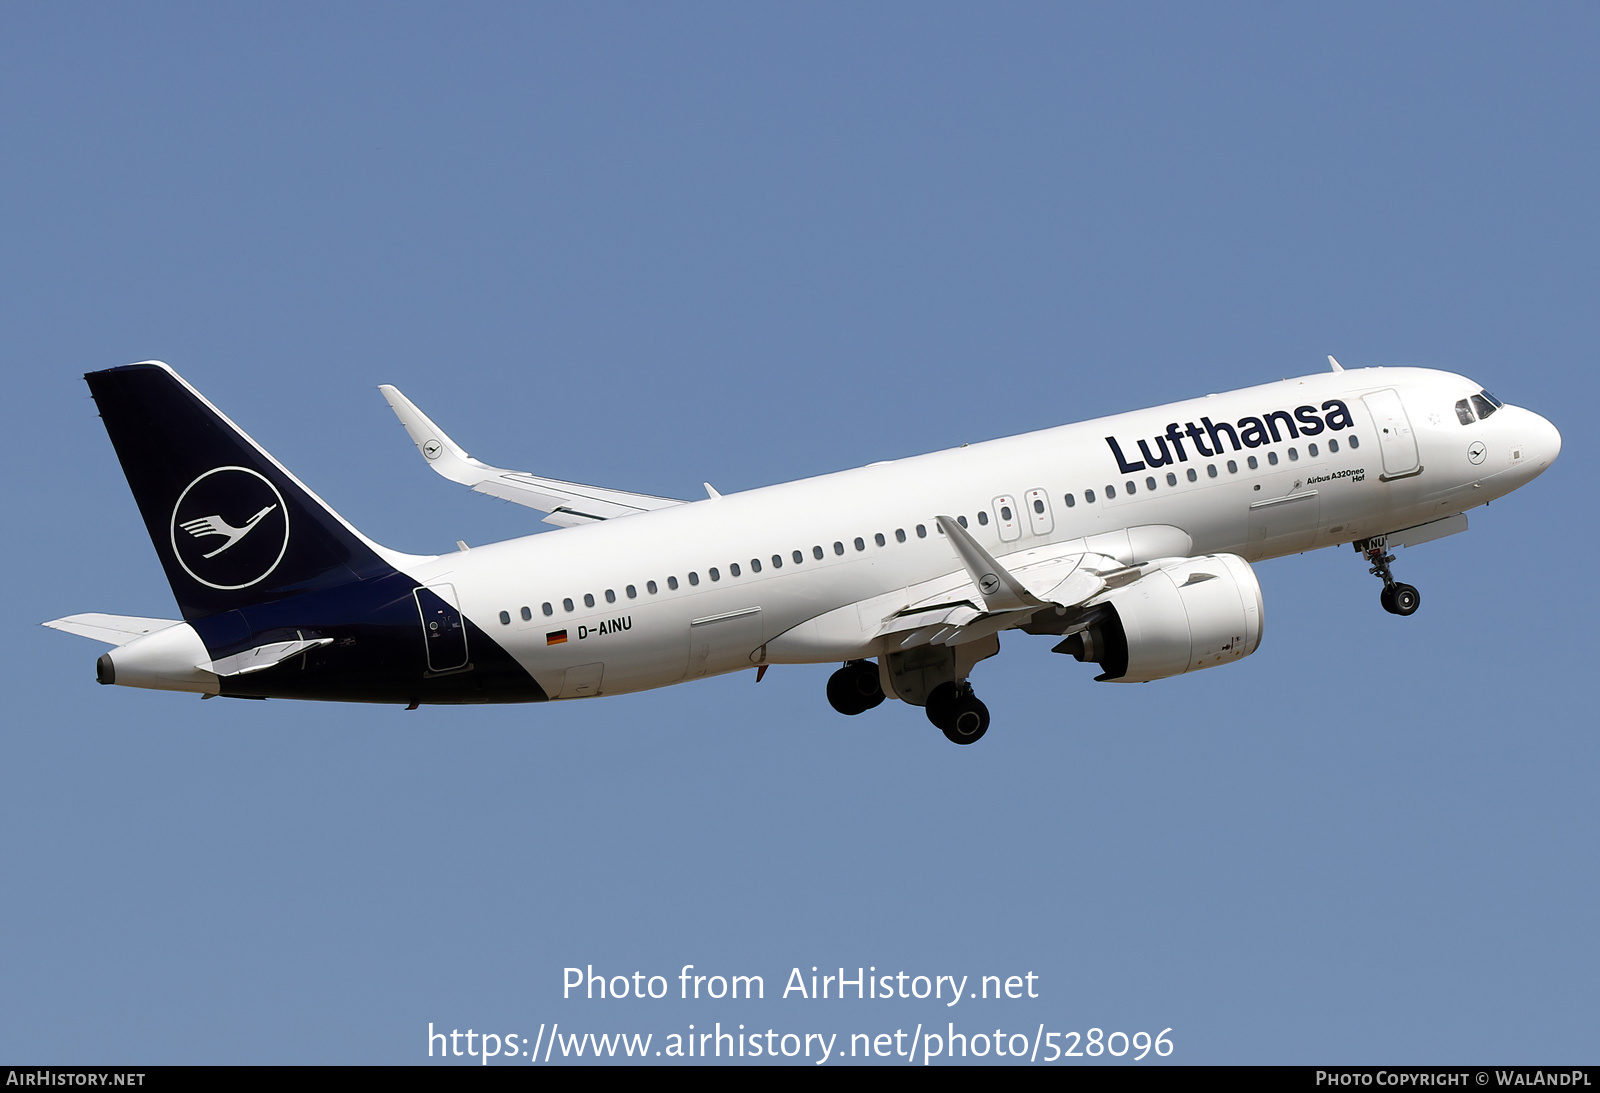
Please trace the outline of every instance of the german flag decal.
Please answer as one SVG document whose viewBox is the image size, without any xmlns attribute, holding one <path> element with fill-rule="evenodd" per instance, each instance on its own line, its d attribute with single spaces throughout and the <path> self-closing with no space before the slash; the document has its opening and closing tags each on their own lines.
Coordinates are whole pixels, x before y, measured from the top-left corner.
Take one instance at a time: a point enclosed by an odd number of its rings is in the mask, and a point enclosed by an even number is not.
<svg viewBox="0 0 1600 1093">
<path fill-rule="evenodd" d="M 563 629 L 552 632 L 547 632 L 547 645 L 556 645 L 566 643 L 568 639 L 567 630 Z"/>
</svg>

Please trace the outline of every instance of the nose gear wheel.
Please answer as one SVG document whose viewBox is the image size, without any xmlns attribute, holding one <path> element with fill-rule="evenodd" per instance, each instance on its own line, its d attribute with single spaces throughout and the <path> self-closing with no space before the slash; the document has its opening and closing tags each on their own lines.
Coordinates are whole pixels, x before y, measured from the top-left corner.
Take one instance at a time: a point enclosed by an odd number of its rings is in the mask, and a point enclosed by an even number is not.
<svg viewBox="0 0 1600 1093">
<path fill-rule="evenodd" d="M 1403 617 L 1415 613 L 1420 605 L 1420 594 L 1414 586 L 1394 581 L 1390 566 L 1395 560 L 1394 555 L 1387 553 L 1386 536 L 1378 536 L 1352 544 L 1371 563 L 1369 572 L 1383 581 L 1384 586 L 1380 594 L 1380 603 L 1387 612 Z"/>
</svg>

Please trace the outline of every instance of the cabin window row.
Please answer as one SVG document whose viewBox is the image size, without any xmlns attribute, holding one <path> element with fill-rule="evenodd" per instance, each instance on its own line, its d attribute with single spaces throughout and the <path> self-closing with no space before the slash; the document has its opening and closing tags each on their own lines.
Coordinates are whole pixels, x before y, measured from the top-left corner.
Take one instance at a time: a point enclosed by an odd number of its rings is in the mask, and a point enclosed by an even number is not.
<svg viewBox="0 0 1600 1093">
<path fill-rule="evenodd" d="M 783 554 L 772 554 L 765 564 L 761 558 L 751 558 L 748 563 L 749 573 L 760 574 L 768 563 L 774 571 L 783 568 L 786 563 Z M 744 566 L 736 561 L 727 567 L 728 575 L 736 579 L 744 575 Z M 711 582 L 720 582 L 724 574 L 719 567 L 709 567 L 705 573 Z M 579 608 L 572 597 L 561 600 L 560 607 L 565 613 L 573 613 Z M 829 554 L 821 544 L 812 547 L 810 552 L 814 560 L 824 560 Z M 832 555 L 843 556 L 849 551 L 843 540 L 832 543 Z M 857 536 L 850 542 L 856 552 L 864 552 L 867 548 L 867 539 Z M 805 552 L 793 550 L 788 563 L 797 566 L 805 562 Z M 556 612 L 556 605 L 549 600 L 540 605 L 544 617 L 552 617 Z M 692 587 L 699 586 L 702 579 L 698 570 L 687 573 L 687 584 Z M 911 537 L 903 527 L 893 533 L 896 543 L 907 543 Z M 624 596 L 629 600 L 638 598 L 638 587 L 630 583 L 624 587 Z M 878 548 L 888 546 L 888 537 L 882 532 L 873 535 L 872 540 Z M 661 588 L 655 580 L 645 582 L 645 590 L 648 595 L 657 595 Z M 676 592 L 681 586 L 677 576 L 667 576 L 666 589 Z M 615 589 L 607 589 L 603 594 L 606 604 L 614 604 L 619 600 Z M 596 595 L 587 593 L 582 596 L 584 608 L 597 607 Z M 928 526 L 918 523 L 913 530 L 918 539 L 928 538 Z M 532 621 L 533 613 L 529 606 L 519 608 L 521 620 Z M 509 625 L 512 619 L 511 612 L 502 610 L 499 614 L 501 625 Z M 988 524 L 986 513 L 979 512 L 979 524 Z M 963 516 L 957 518 L 964 528 L 968 525 L 967 517 Z"/>
<path fill-rule="evenodd" d="M 1122 488 L 1127 495 L 1136 495 L 1140 486 L 1136 479 L 1125 480 Z M 1144 490 L 1152 492 L 1160 488 L 1156 476 L 1148 476 L 1144 478 Z M 1210 463 L 1205 466 L 1206 477 L 1216 480 L 1220 475 L 1218 464 Z M 1199 471 L 1193 466 L 1184 471 L 1187 482 L 1194 483 L 1199 480 Z M 1266 462 L 1269 467 L 1279 465 L 1280 459 L 1277 451 L 1267 451 Z M 1164 477 L 1169 488 L 1179 486 L 1179 476 L 1173 472 L 1167 472 Z M 1262 465 L 1256 455 L 1246 457 L 1247 470 L 1257 470 Z M 1224 463 L 1228 474 L 1238 474 L 1240 469 L 1238 461 L 1230 459 Z M 1103 489 L 1105 499 L 1114 499 L 1117 495 L 1117 486 L 1108 483 Z M 1085 503 L 1093 504 L 1097 498 L 1095 489 L 1084 489 L 1083 496 Z M 1286 452 L 1289 462 L 1297 462 L 1300 458 L 1299 450 L 1291 445 Z M 1307 445 L 1307 456 L 1315 459 L 1321 452 L 1317 443 Z M 1360 448 L 1359 436 L 1351 435 L 1345 438 L 1351 450 Z M 1327 441 L 1329 454 L 1338 453 L 1340 443 L 1336 438 Z M 1074 508 L 1077 502 L 1075 494 L 1068 493 L 1064 495 L 1065 506 Z M 1036 509 L 1042 512 L 1042 503 L 1035 501 Z"/>
</svg>

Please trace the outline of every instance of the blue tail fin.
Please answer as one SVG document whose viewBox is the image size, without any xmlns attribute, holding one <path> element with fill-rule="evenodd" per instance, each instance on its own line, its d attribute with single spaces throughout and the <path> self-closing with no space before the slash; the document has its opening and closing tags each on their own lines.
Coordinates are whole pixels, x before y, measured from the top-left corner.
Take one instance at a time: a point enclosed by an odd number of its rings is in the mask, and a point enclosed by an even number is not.
<svg viewBox="0 0 1600 1093">
<path fill-rule="evenodd" d="M 393 571 L 377 549 L 164 363 L 146 362 L 92 373 L 85 376 L 185 620 Z"/>
</svg>

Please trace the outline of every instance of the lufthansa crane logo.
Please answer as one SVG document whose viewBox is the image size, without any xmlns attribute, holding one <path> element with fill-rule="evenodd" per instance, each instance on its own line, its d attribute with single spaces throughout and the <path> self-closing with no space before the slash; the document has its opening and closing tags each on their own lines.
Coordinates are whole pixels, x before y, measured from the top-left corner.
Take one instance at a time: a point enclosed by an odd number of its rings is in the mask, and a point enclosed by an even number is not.
<svg viewBox="0 0 1600 1093">
<path fill-rule="evenodd" d="M 197 477 L 180 494 L 171 516 L 170 537 L 174 555 L 184 570 L 199 583 L 221 591 L 248 588 L 266 578 L 281 563 L 289 541 L 289 522 L 282 495 L 264 475 L 245 467 L 229 466 L 212 469 Z"/>
</svg>

